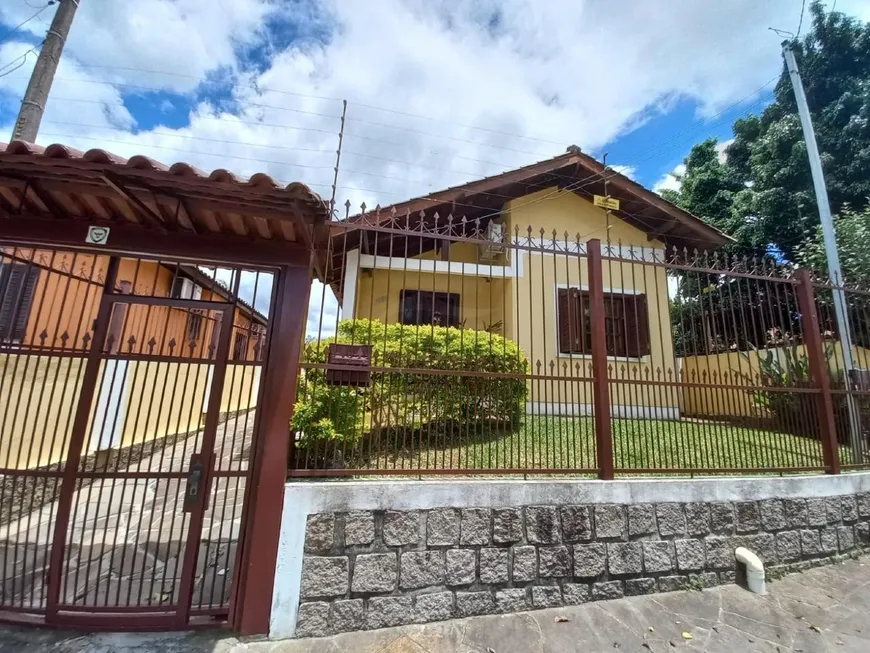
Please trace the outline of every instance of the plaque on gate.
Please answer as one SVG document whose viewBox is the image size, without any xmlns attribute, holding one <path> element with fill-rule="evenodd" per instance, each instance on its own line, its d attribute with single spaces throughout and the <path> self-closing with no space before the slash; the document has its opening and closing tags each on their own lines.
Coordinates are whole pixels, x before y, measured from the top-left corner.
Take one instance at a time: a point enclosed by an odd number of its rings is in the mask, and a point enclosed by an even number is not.
<svg viewBox="0 0 870 653">
<path fill-rule="evenodd" d="M 371 345 L 352 345 L 332 343 L 328 346 L 326 378 L 327 383 L 331 385 L 366 387 L 371 383 L 371 356 L 372 350 Z"/>
</svg>

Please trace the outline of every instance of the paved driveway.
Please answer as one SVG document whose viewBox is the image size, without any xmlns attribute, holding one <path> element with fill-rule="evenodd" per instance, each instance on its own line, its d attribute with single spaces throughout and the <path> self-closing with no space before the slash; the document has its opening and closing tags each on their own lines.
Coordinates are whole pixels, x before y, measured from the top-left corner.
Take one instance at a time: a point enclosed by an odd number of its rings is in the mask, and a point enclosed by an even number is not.
<svg viewBox="0 0 870 653">
<path fill-rule="evenodd" d="M 178 589 L 189 516 L 180 509 L 185 480 L 153 478 L 95 479 L 75 492 L 62 586 L 62 600 L 78 605 L 157 605 L 174 603 Z M 37 608 L 44 605 L 45 583 L 57 503 L 52 501 L 22 518 L 0 527 L 0 594 L 6 604 Z M 239 532 L 244 491 L 244 479 L 226 477 L 216 479 L 202 532 L 193 601 L 194 607 L 226 606 Z M 226 472 L 247 469 L 255 414 L 251 411 L 225 421 L 217 428 L 217 468 Z M 179 439 L 162 450 L 145 457 L 124 471 L 156 473 L 186 469 L 189 458 L 199 447 L 201 431 Z"/>
<path fill-rule="evenodd" d="M 870 650 L 870 556 L 793 575 L 770 584 L 768 596 L 756 596 L 737 586 L 636 597 L 512 615 L 479 617 L 439 623 L 345 634 L 323 639 L 276 642 L 240 640 L 213 632 L 153 635 L 75 635 L 56 632 L 10 629 L 0 635 L 0 653 L 23 650 L 65 653 L 95 652 L 138 653 L 482 653 L 592 653 L 621 651 L 663 653 L 677 651 L 708 651 L 712 653 L 865 653 Z"/>
</svg>

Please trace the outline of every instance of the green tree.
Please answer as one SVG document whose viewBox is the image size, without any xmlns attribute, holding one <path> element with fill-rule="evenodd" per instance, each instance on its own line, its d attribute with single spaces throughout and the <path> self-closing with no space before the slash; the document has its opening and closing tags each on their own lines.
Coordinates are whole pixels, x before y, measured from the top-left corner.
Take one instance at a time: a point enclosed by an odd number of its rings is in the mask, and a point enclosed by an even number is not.
<svg viewBox="0 0 870 653">
<path fill-rule="evenodd" d="M 809 165 L 791 83 L 784 68 L 771 102 L 761 114 L 738 119 L 733 125 L 734 140 L 725 150 L 725 161 L 720 161 L 714 139 L 697 144 L 686 159 L 681 190 L 668 198 L 725 231 L 739 242 L 730 248 L 737 253 L 762 254 L 773 244 L 790 260 L 795 260 L 801 244 L 813 240 L 819 223 Z M 811 5 L 812 29 L 795 47 L 822 158 L 833 213 L 838 213 L 847 206 L 864 207 L 870 194 L 870 26 L 839 12 L 827 12 L 818 0 Z"/>
<path fill-rule="evenodd" d="M 870 286 L 870 204 L 860 213 L 847 208 L 834 219 L 837 244 L 844 280 L 851 284 L 856 284 L 866 288 Z M 821 227 L 819 227 L 813 235 L 798 248 L 797 255 L 800 263 L 811 268 L 827 278 L 827 262 Z"/>
</svg>

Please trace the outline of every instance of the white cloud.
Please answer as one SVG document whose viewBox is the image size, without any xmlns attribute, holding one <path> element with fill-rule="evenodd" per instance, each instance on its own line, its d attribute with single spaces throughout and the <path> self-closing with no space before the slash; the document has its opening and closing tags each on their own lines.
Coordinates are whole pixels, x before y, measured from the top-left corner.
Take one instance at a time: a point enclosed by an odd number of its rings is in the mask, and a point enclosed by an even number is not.
<svg viewBox="0 0 870 653">
<path fill-rule="evenodd" d="M 672 190 L 679 191 L 681 184 L 679 177 L 685 174 L 686 168 L 685 164 L 680 164 L 674 168 L 674 170 L 662 176 L 653 187 L 654 192 L 660 193 L 664 190 Z"/>
<path fill-rule="evenodd" d="M 47 109 L 39 142 L 61 141 L 83 149 L 99 146 L 125 156 L 141 152 L 165 162 L 186 160 L 208 170 L 222 166 L 244 175 L 263 170 L 283 181 L 302 180 L 329 198 L 342 104 L 337 98 L 349 99 L 337 202 L 386 204 L 561 153 L 572 142 L 593 153 L 683 97 L 698 102 L 700 115 L 708 116 L 745 97 L 779 74 L 782 66 L 778 39 L 766 27 L 796 25 L 798 9 L 793 0 L 736 0 L 719 4 L 677 0 L 664 4 L 632 1 L 524 0 L 311 0 L 308 4 L 291 0 L 89 0 L 81 3 Z M 136 120 L 122 105 L 123 94 L 156 87 L 187 93 L 216 71 L 227 71 L 234 82 L 232 115 L 204 102 L 193 107 L 187 127 L 129 133 Z M 322 41 L 306 39 L 282 48 L 274 38 L 268 44 L 269 59 L 255 72 L 245 72 L 238 48 L 264 43 L 267 18 L 302 21 L 286 33 L 322 25 L 331 30 Z M 21 95 L 33 65 L 32 55 L 23 68 L 0 79 L 0 94 Z M 34 12 L 24 2 L 4 2 L 0 20 L 15 25 Z M 0 47 L 0 66 L 32 47 L 13 40 Z M 867 11 L 861 0 L 839 0 L 838 9 Z M 46 25 L 33 20 L 24 29 L 41 38 Z M 643 159 L 620 161 L 627 173 L 642 165 Z M 656 190 L 676 185 L 671 175 L 656 183 Z M 426 116 L 433 120 L 377 110 L 373 107 Z"/>
<path fill-rule="evenodd" d="M 614 171 L 627 177 L 634 180 L 636 177 L 636 166 L 630 165 L 614 165 L 610 166 Z"/>
<path fill-rule="evenodd" d="M 681 163 L 672 170 L 664 175 L 657 181 L 653 187 L 654 192 L 660 193 L 664 190 L 679 190 L 681 185 L 680 177 L 684 175 L 686 171 L 686 165 Z M 734 138 L 721 142 L 716 145 L 715 149 L 718 155 L 719 162 L 724 164 L 727 160 L 726 149 L 734 142 Z"/>
<path fill-rule="evenodd" d="M 718 155 L 719 162 L 724 164 L 727 160 L 727 155 L 725 150 L 736 140 L 732 138 L 718 143 L 715 148 Z"/>
</svg>

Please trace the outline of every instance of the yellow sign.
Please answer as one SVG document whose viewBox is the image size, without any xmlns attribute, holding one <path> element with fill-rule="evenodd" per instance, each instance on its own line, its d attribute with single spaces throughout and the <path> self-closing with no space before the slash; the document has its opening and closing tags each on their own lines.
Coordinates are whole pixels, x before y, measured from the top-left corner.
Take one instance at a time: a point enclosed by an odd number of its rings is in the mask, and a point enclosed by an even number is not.
<svg viewBox="0 0 870 653">
<path fill-rule="evenodd" d="M 593 195 L 594 205 L 602 208 L 614 210 L 619 210 L 620 204 L 619 200 L 613 198 L 608 196 L 606 197 L 598 195 Z"/>
</svg>

